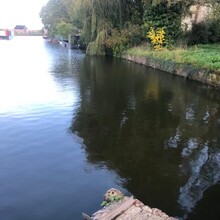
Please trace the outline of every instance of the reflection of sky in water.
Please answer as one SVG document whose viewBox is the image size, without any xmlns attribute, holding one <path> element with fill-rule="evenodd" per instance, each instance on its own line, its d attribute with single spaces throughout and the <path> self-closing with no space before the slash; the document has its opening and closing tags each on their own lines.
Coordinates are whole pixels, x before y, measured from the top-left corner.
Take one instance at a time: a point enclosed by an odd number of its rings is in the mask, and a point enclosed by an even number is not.
<svg viewBox="0 0 220 220">
<path fill-rule="evenodd" d="M 200 183 L 199 176 L 201 175 L 202 167 L 204 166 L 208 159 L 208 147 L 206 146 L 200 150 L 196 156 L 195 160 L 190 162 L 190 166 L 191 170 L 190 169 L 191 174 L 187 182 L 184 186 L 180 188 L 180 192 L 179 201 L 182 207 L 187 209 L 187 211 L 189 211 L 194 207 L 194 203 L 200 199 L 202 195 L 202 193 L 200 187 Z"/>
<path fill-rule="evenodd" d="M 113 65 L 96 57 L 77 60 L 77 55 L 72 59 L 71 51 L 63 50 L 59 46 L 59 51 L 50 47 L 46 47 L 42 40 L 35 41 L 34 38 L 29 39 L 35 47 L 34 54 L 31 48 L 25 46 L 24 38 L 16 38 L 11 41 L 0 42 L 1 69 L 0 74 L 0 115 L 6 126 L 10 123 L 9 133 L 2 125 L 5 142 L 14 144 L 11 136 L 15 138 L 16 144 L 20 143 L 23 161 L 28 161 L 24 153 L 31 146 L 33 151 L 28 153 L 35 155 L 37 144 L 42 146 L 38 150 L 46 151 L 46 155 L 57 156 L 57 166 L 53 166 L 52 171 L 56 174 L 56 168 L 61 166 L 60 179 L 65 182 L 71 177 L 80 187 L 80 191 L 70 184 L 70 192 L 74 187 L 75 193 L 82 191 L 92 200 L 98 200 L 93 196 L 104 192 L 104 187 L 113 185 L 122 186 L 141 196 L 146 201 L 168 209 L 173 213 L 190 212 L 202 197 L 205 190 L 219 181 L 220 156 L 218 134 L 219 123 L 218 104 L 213 100 L 195 95 L 195 91 L 172 82 L 171 78 L 164 73 L 159 76 L 165 79 L 160 79 L 157 73 L 150 74 L 151 80 L 147 79 L 148 75 L 142 66 L 124 64 L 120 61 Z M 86 212 L 93 202 L 89 202 L 85 196 L 81 204 Z M 66 159 L 60 161 L 60 157 L 63 153 L 63 148 L 72 168 L 65 165 Z M 46 165 L 54 159 L 50 156 L 43 161 Z M 135 77 L 134 73 L 138 68 L 142 71 L 140 75 Z M 78 125 L 78 129 L 70 131 L 70 126 Z M 64 179 L 62 175 L 66 168 L 69 172 Z M 44 174 L 43 170 L 35 169 L 40 176 Z M 169 195 L 172 204 L 165 204 Z M 122 184 L 114 184 L 116 177 Z M 7 61 L 13 59 L 13 65 Z M 161 88 L 160 82 L 165 83 Z M 96 182 L 97 178 L 103 180 Z M 67 135 L 67 130 L 72 133 Z M 71 174 L 73 170 L 75 177 Z M 113 70 L 108 70 L 113 66 Z M 25 128 L 20 128 L 21 124 Z M 33 172 L 28 170 L 28 174 Z"/>
<path fill-rule="evenodd" d="M 165 146 L 167 146 L 169 148 L 177 148 L 178 146 L 178 144 L 181 138 L 181 132 L 179 128 L 177 128 L 175 136 L 171 137 L 168 141 L 165 142 Z"/>
<path fill-rule="evenodd" d="M 99 206 L 101 197 L 105 190 L 111 187 L 116 187 L 120 189 L 119 181 L 117 173 L 105 167 L 99 168 L 87 162 L 84 146 L 84 141 L 75 133 L 71 133 L 69 128 L 79 107 L 80 95 L 78 77 L 78 69 L 84 59 L 84 54 L 54 45 L 45 43 L 41 37 L 16 37 L 9 41 L 0 41 L 0 55 L 1 59 L 0 76 L 0 156 L 0 180 L 1 184 L 0 191 L 0 219 L 14 219 L 18 220 L 29 219 L 80 219 L 82 210 L 92 213 Z M 94 197 L 94 193 L 101 196 Z"/>
<path fill-rule="evenodd" d="M 196 152 L 194 156 L 189 163 L 191 175 L 185 185 L 180 188 L 179 202 L 183 208 L 189 212 L 194 208 L 196 203 L 202 198 L 204 191 L 208 189 L 211 186 L 215 184 L 219 181 L 220 181 L 220 151 L 219 151 L 212 153 L 209 152 L 209 148 L 206 145 Z"/>
<path fill-rule="evenodd" d="M 75 84 L 69 86 L 74 87 L 72 91 L 61 86 L 51 77 L 50 71 L 52 63 L 48 56 L 47 51 L 43 49 L 45 46 L 43 41 L 41 41 L 37 38 L 29 38 L 35 46 L 34 54 L 31 50 L 34 48 L 30 48 L 25 42 L 26 39 L 17 37 L 13 39 L 8 46 L 4 41 L 0 43 L 1 48 L 0 53 L 1 60 L 0 81 L 0 113 L 11 111 L 24 111 L 38 105 L 50 105 L 60 104 L 64 105 L 68 103 L 72 105 L 77 96 L 73 93 L 77 88 Z"/>
<path fill-rule="evenodd" d="M 173 133 L 171 137 L 164 142 L 164 146 L 166 150 L 177 149 L 179 148 L 182 159 L 179 165 L 179 174 L 185 178 L 185 180 L 179 188 L 179 196 L 178 201 L 185 214 L 185 218 L 187 219 L 187 215 L 195 209 L 199 200 L 204 199 L 203 196 L 204 192 L 212 186 L 216 184 L 220 181 L 220 152 L 219 147 L 218 134 L 216 130 L 218 126 L 219 117 L 218 114 L 218 104 L 205 104 L 201 102 L 195 101 L 193 102 L 195 103 L 186 105 L 188 107 L 182 109 L 184 119 L 181 122 Z M 178 109 L 176 102 L 167 104 L 168 111 L 172 114 L 175 108 Z"/>
<path fill-rule="evenodd" d="M 185 115 L 186 119 L 187 120 L 191 122 L 195 119 L 195 115 L 194 117 L 195 113 L 195 110 L 194 112 L 193 106 L 189 106 L 188 108 L 187 106 L 186 113 L 186 117 Z"/>
<path fill-rule="evenodd" d="M 196 138 L 190 138 L 188 141 L 187 145 L 184 149 L 183 147 L 182 154 L 183 155 L 181 156 L 186 157 L 190 156 L 194 149 L 196 149 L 198 146 L 198 142 Z"/>
</svg>

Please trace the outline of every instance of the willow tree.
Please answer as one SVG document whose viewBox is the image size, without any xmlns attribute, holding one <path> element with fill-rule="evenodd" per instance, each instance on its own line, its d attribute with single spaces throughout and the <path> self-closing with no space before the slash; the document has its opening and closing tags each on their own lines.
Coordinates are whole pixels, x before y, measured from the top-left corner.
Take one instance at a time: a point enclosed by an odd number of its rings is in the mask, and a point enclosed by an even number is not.
<svg viewBox="0 0 220 220">
<path fill-rule="evenodd" d="M 87 52 L 90 54 L 105 54 L 105 42 L 106 38 L 110 36 L 113 29 L 122 30 L 128 22 L 129 23 L 140 24 L 142 21 L 142 0 L 87 0 L 75 0 L 72 6 L 71 12 L 73 24 L 78 27 L 81 31 L 81 38 L 87 46 Z"/>
<path fill-rule="evenodd" d="M 121 27 L 123 20 L 123 11 L 122 9 L 124 5 L 124 0 L 104 0 L 106 1 L 100 0 L 75 0 L 72 6 L 71 12 L 73 24 L 78 27 L 81 31 L 81 37 L 84 42 L 88 47 L 88 51 L 93 54 L 93 53 L 98 54 L 104 54 L 104 47 L 103 45 L 109 30 L 116 26 Z"/>
</svg>

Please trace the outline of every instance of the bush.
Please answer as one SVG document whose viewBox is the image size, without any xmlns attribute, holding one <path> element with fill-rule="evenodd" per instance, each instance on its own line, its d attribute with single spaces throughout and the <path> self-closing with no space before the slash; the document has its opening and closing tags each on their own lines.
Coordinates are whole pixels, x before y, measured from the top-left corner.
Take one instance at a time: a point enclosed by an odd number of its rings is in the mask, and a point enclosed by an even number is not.
<svg viewBox="0 0 220 220">
<path fill-rule="evenodd" d="M 127 49 L 130 47 L 135 46 L 141 43 L 142 39 L 142 37 L 140 29 L 138 25 L 133 25 L 129 24 L 127 28 L 120 30 L 116 29 L 112 29 L 111 33 L 110 34 L 106 40 L 105 43 L 106 48 L 108 51 L 112 51 L 113 55 L 118 56 L 126 49 Z"/>
<path fill-rule="evenodd" d="M 220 4 L 218 3 L 214 3 L 212 6 L 212 10 L 208 17 L 208 20 L 207 25 L 208 23 L 209 39 L 210 43 L 213 43 L 220 42 L 220 24 L 219 26 L 220 20 Z"/>
<path fill-rule="evenodd" d="M 154 29 L 163 28 L 166 33 L 167 46 L 169 45 L 168 44 L 172 45 L 174 41 L 176 41 L 182 32 L 181 25 L 181 15 L 183 10 L 181 2 L 174 3 L 169 5 L 168 1 L 162 1 L 159 3 L 154 5 L 150 3 L 145 4 L 143 19 L 143 24 L 142 28 L 145 36 L 153 26 Z"/>
<path fill-rule="evenodd" d="M 154 28 L 151 28 L 150 31 L 149 30 L 147 37 L 150 39 L 152 46 L 153 44 L 154 50 L 162 50 L 163 46 L 164 48 L 165 38 L 165 30 L 164 32 L 163 28 L 159 28 L 155 30 Z"/>
<path fill-rule="evenodd" d="M 209 36 L 208 29 L 206 23 L 202 22 L 198 23 L 193 23 L 191 31 L 190 30 L 187 34 L 188 41 L 188 45 L 203 44 L 205 44 L 209 42 Z"/>
<path fill-rule="evenodd" d="M 219 23 L 220 23 L 219 21 L 213 21 L 208 24 L 209 42 L 211 43 L 215 43 L 220 42 L 220 27 Z"/>
</svg>

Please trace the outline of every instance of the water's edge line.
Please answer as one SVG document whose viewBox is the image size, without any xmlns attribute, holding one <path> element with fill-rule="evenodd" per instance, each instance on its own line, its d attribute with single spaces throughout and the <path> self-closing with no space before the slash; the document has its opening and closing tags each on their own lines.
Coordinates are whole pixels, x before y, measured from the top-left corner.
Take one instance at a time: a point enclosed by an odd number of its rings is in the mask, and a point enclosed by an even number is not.
<svg viewBox="0 0 220 220">
<path fill-rule="evenodd" d="M 152 57 L 148 56 L 139 56 L 135 55 L 123 54 L 120 58 L 127 60 L 140 64 L 160 70 L 173 74 L 183 77 L 183 78 L 192 80 L 197 81 L 210 86 L 220 89 L 220 75 L 219 73 L 212 70 L 202 68 L 198 68 L 188 64 L 180 64 L 173 61 L 170 61 Z"/>
</svg>

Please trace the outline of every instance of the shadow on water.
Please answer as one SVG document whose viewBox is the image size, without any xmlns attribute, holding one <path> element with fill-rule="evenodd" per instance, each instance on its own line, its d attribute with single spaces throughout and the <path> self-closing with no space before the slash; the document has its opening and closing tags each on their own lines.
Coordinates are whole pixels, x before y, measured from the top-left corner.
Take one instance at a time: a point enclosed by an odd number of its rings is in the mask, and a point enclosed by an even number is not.
<svg viewBox="0 0 220 220">
<path fill-rule="evenodd" d="M 70 130 L 83 138 L 88 162 L 100 168 L 104 166 L 111 170 L 116 171 L 121 178 L 121 185 L 136 197 L 152 207 L 158 207 L 170 215 L 188 219 L 207 219 L 203 212 L 211 208 L 215 202 L 209 203 L 210 198 L 214 198 L 212 189 L 219 194 L 220 168 L 219 128 L 220 124 L 219 97 L 217 92 L 207 89 L 196 83 L 185 81 L 180 78 L 125 61 L 107 58 L 86 57 L 80 68 L 79 81 L 80 96 L 81 101 L 76 115 L 74 115 Z M 220 219 L 220 213 L 216 211 L 217 216 L 212 217 L 212 219 Z"/>
</svg>

